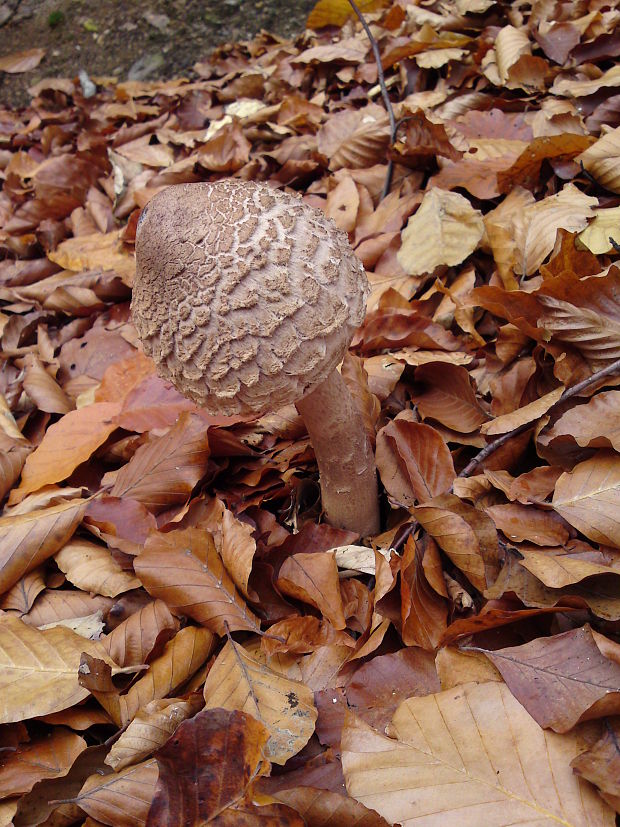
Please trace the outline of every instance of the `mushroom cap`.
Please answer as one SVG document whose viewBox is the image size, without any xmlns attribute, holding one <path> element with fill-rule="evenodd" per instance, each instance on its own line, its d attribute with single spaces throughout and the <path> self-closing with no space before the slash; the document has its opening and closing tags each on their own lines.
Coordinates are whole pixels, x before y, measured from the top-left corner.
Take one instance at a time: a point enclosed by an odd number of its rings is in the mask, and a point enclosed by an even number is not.
<svg viewBox="0 0 620 827">
<path fill-rule="evenodd" d="M 158 193 L 142 212 L 136 235 L 137 272 L 133 290 L 132 317 L 146 353 L 154 359 L 159 375 L 172 382 L 179 391 L 213 414 L 260 415 L 296 401 L 319 385 L 342 360 L 356 328 L 363 321 L 369 288 L 364 268 L 350 247 L 346 234 L 321 212 L 296 197 L 258 183 L 229 179 L 220 182 L 173 185 Z"/>
</svg>

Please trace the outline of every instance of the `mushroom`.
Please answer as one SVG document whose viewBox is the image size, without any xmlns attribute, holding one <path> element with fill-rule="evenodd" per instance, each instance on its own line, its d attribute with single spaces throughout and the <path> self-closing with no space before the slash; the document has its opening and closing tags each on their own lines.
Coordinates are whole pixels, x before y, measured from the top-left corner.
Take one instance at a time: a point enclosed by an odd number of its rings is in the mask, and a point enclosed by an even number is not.
<svg viewBox="0 0 620 827">
<path fill-rule="evenodd" d="M 361 414 L 337 369 L 357 327 L 363 320 L 369 287 L 363 266 L 355 256 L 344 233 L 322 213 L 299 198 L 258 183 L 229 179 L 218 182 L 174 185 L 159 192 L 142 211 L 136 234 L 137 273 L 133 290 L 132 316 L 145 351 L 155 361 L 158 374 L 212 414 L 259 416 L 294 402 L 307 427 L 319 468 L 322 503 L 328 523 L 367 535 L 380 531 L 375 460 Z"/>
</svg>

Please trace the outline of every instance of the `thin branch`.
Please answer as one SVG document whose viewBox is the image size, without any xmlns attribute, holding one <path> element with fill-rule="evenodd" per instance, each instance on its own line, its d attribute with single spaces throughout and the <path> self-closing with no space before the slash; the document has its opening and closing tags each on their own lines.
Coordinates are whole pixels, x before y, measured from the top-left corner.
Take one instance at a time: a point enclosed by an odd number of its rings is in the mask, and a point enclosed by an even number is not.
<svg viewBox="0 0 620 827">
<path fill-rule="evenodd" d="M 390 123 L 390 144 L 393 144 L 396 136 L 397 126 L 391 102 L 386 85 L 385 80 L 379 47 L 361 11 L 354 0 L 348 0 L 349 3 L 359 20 L 368 38 L 371 45 L 377 67 L 378 79 L 383 99 Z M 393 173 L 393 161 L 391 158 L 388 163 L 388 167 L 382 194 L 382 198 L 386 197 L 390 190 Z"/>
<path fill-rule="evenodd" d="M 502 435 L 489 444 L 476 455 L 458 475 L 459 478 L 469 477 L 477 466 L 509 440 L 533 427 L 537 419 L 519 426 L 506 434 Z M 603 378 L 620 372 L 620 358 L 599 371 L 568 389 L 564 391 L 561 397 L 550 407 L 546 413 L 552 412 L 555 408 L 568 399 L 578 394 L 596 384 Z"/>
</svg>

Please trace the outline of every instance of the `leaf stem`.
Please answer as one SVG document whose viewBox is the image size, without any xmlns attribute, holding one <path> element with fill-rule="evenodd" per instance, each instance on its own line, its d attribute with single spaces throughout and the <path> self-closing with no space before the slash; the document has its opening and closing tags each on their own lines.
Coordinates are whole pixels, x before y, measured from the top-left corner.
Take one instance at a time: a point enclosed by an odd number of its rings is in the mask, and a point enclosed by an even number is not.
<svg viewBox="0 0 620 827">
<path fill-rule="evenodd" d="M 377 67 L 378 79 L 383 99 L 390 123 L 390 143 L 393 144 L 396 136 L 397 126 L 391 102 L 386 85 L 380 52 L 378 44 L 371 31 L 361 11 L 354 0 L 348 0 L 351 7 L 357 16 L 368 38 L 371 45 Z M 393 160 L 389 159 L 385 182 L 382 193 L 382 199 L 386 197 L 390 190 L 393 173 Z"/>
</svg>

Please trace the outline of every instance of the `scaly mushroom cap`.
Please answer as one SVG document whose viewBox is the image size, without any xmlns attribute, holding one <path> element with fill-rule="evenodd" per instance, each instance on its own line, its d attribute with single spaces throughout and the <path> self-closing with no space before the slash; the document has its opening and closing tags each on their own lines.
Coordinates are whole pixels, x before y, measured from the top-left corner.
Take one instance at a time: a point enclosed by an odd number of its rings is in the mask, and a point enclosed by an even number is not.
<svg viewBox="0 0 620 827">
<path fill-rule="evenodd" d="M 342 360 L 356 327 L 363 321 L 369 287 L 363 267 L 354 254 L 345 235 L 321 211 L 305 204 L 298 198 L 257 183 L 229 179 L 220 182 L 176 185 L 159 192 L 143 210 L 136 236 L 137 269 L 132 302 L 133 319 L 146 353 L 154 359 L 159 374 L 185 395 L 214 414 L 260 414 L 296 401 L 319 385 Z"/>
</svg>

